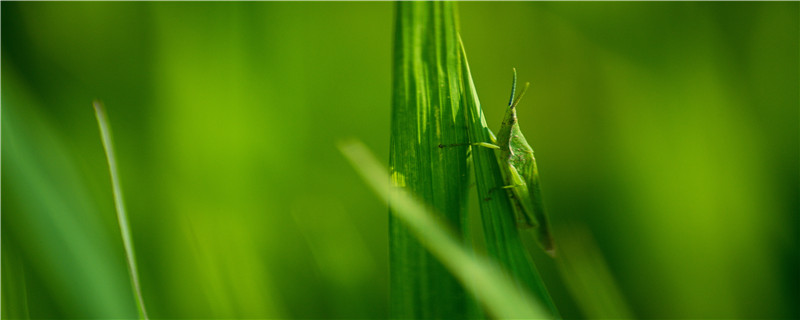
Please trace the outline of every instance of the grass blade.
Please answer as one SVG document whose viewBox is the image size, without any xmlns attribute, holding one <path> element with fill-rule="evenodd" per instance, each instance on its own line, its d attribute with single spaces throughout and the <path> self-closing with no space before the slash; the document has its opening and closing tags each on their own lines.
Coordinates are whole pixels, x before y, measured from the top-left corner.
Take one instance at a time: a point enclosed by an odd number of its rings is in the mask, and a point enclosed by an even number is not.
<svg viewBox="0 0 800 320">
<path fill-rule="evenodd" d="M 559 245 L 561 246 L 560 254 L 557 260 L 559 271 L 570 292 L 587 318 L 598 319 L 602 318 L 625 319 L 633 319 L 633 315 L 620 289 L 615 280 L 601 251 L 588 228 L 580 224 L 573 224 L 567 229 L 562 229 Z"/>
<path fill-rule="evenodd" d="M 521 290 L 498 268 L 488 260 L 475 255 L 465 247 L 440 219 L 422 204 L 414 199 L 404 188 L 390 186 L 389 178 L 380 164 L 361 142 L 351 142 L 340 145 L 340 149 L 360 175 L 382 199 L 389 202 L 393 215 L 408 228 L 411 233 L 436 257 L 444 264 L 461 283 L 467 289 L 479 300 L 490 314 L 499 319 L 515 318 L 520 319 L 549 318 L 548 312 L 528 294 Z"/>
<path fill-rule="evenodd" d="M 93 104 L 109 168 L 116 210 L 122 238 L 125 250 L 129 272 L 136 302 L 139 312 L 140 318 L 144 319 L 148 319 L 146 310 L 142 296 L 133 244 L 122 192 L 113 145 L 110 126 L 103 105 L 98 101 L 94 101 Z"/>
<path fill-rule="evenodd" d="M 520 236 L 513 217 L 512 205 L 506 196 L 490 195 L 490 189 L 504 185 L 498 162 L 492 149 L 475 146 L 472 150 L 472 160 L 475 170 L 476 183 L 480 202 L 480 206 L 486 244 L 489 254 L 508 270 L 521 286 L 533 292 L 549 310 L 551 314 L 558 316 L 558 312 Z M 469 138 L 471 142 L 488 142 L 493 135 L 486 123 L 472 78 L 463 44 L 459 40 L 463 62 L 462 66 L 464 90 L 464 103 L 469 131 Z"/>
<path fill-rule="evenodd" d="M 443 220 L 461 230 L 466 230 L 466 224 L 461 222 L 466 212 L 467 188 L 469 179 L 466 148 L 439 149 L 439 143 L 467 142 L 466 126 L 462 105 L 457 35 L 454 2 L 401 2 L 396 5 L 397 20 L 394 59 L 394 83 L 390 151 L 390 171 L 395 182 L 428 203 Z M 426 251 L 404 225 L 397 222 L 395 215 L 390 215 L 390 223 L 391 316 L 398 318 L 462 318 L 473 317 L 474 305 L 461 286 L 443 266 Z"/>
<path fill-rule="evenodd" d="M 4 65 L 2 107 L 2 238 L 2 287 L 0 313 L 3 318 L 24 318 L 29 314 L 32 318 L 67 319 L 128 319 L 137 317 L 137 310 L 129 281 L 121 239 L 111 237 L 105 228 L 108 216 L 100 216 L 102 211 L 94 200 L 90 181 L 95 181 L 97 170 L 88 175 L 75 160 L 87 155 L 84 149 L 71 149 L 72 143 L 82 140 L 55 127 L 50 120 L 63 121 L 63 118 L 50 118 L 43 111 L 48 110 L 13 69 Z M 97 142 L 96 130 L 93 141 Z"/>
</svg>

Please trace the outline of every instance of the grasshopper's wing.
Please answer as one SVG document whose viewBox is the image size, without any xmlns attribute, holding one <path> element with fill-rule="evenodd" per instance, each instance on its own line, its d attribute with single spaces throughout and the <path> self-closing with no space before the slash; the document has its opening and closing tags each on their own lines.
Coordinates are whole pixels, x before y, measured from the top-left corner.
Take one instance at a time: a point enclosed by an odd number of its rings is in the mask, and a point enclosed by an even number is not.
<svg viewBox="0 0 800 320">
<path fill-rule="evenodd" d="M 508 178 L 506 182 L 510 189 L 513 205 L 514 203 L 515 216 L 518 226 L 523 226 L 529 228 L 534 228 L 538 227 L 538 222 L 532 214 L 533 210 L 529 196 L 528 186 L 524 178 L 513 165 L 509 163 Z"/>
<path fill-rule="evenodd" d="M 500 192 L 507 192 L 510 197 L 515 220 L 518 226 L 531 227 L 537 227 L 536 222 L 530 214 L 531 209 L 527 201 L 520 201 L 528 197 L 528 192 L 525 180 L 518 172 L 515 167 L 511 164 L 509 160 L 511 153 L 509 147 L 504 149 L 496 150 L 495 155 L 500 167 L 504 185 L 497 188 L 502 189 L 506 190 Z"/>
<path fill-rule="evenodd" d="M 522 134 L 517 128 L 512 136 L 510 145 L 513 153 L 510 163 L 516 170 L 522 181 L 524 181 L 525 188 L 514 188 L 519 190 L 520 195 L 517 196 L 528 216 L 528 219 L 537 222 L 530 225 L 537 227 L 537 239 L 543 249 L 549 253 L 553 254 L 554 247 L 549 220 L 544 208 L 542 200 L 540 181 L 537 167 L 532 148 L 529 145 Z"/>
<path fill-rule="evenodd" d="M 551 254 L 555 252 L 555 247 L 552 236 L 550 222 L 547 214 L 544 208 L 542 199 L 540 179 L 539 180 L 538 169 L 534 158 L 531 158 L 531 161 L 525 167 L 520 169 L 525 170 L 526 183 L 533 210 L 534 215 L 539 223 L 537 233 L 537 237 L 544 250 Z"/>
</svg>

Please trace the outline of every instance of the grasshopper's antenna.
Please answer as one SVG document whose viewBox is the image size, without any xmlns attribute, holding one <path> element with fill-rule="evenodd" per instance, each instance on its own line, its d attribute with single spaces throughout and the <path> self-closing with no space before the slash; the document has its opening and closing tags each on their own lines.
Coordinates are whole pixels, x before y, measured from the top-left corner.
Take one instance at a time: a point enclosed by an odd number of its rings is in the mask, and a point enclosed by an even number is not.
<svg viewBox="0 0 800 320">
<path fill-rule="evenodd" d="M 525 86 L 518 97 L 514 100 L 512 105 L 511 106 L 512 108 L 516 106 L 527 91 L 530 85 L 530 82 L 526 82 L 525 85 Z"/>
<path fill-rule="evenodd" d="M 516 88 L 517 76 L 516 69 L 514 68 L 512 68 L 513 74 L 513 80 L 512 85 L 511 96 L 508 103 L 508 106 L 512 106 L 512 104 L 514 100 Z"/>
</svg>

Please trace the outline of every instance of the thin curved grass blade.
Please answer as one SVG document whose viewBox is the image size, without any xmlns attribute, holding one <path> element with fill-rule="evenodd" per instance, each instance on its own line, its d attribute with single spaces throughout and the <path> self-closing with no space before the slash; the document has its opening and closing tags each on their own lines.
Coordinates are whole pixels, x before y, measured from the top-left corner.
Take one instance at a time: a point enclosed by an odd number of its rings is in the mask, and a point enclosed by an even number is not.
<svg viewBox="0 0 800 320">
<path fill-rule="evenodd" d="M 121 234 L 125 250 L 128 267 L 135 298 L 139 313 L 140 319 L 148 319 L 148 317 L 142 296 L 140 283 L 138 277 L 138 271 L 133 242 L 121 187 L 113 144 L 111 130 L 103 105 L 98 101 L 94 101 L 93 104 L 109 168 L 117 216 Z"/>
</svg>

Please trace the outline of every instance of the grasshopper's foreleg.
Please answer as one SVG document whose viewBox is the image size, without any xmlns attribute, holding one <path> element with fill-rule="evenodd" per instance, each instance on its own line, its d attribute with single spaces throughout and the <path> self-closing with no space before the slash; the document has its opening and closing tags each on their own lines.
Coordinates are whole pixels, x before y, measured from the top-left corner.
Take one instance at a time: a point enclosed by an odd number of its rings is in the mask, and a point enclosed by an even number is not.
<svg viewBox="0 0 800 320">
<path fill-rule="evenodd" d="M 500 147 L 494 144 L 485 142 L 479 142 L 475 143 L 467 143 L 445 144 L 439 144 L 438 147 L 441 148 L 453 147 L 462 146 L 479 146 L 494 149 L 500 149 Z"/>
<path fill-rule="evenodd" d="M 519 186 L 523 186 L 525 184 L 518 184 L 514 185 L 510 185 L 502 186 L 495 187 L 490 189 L 488 193 L 490 194 L 495 190 L 505 189 L 509 189 L 514 188 Z"/>
</svg>

